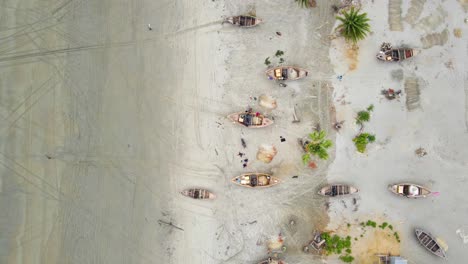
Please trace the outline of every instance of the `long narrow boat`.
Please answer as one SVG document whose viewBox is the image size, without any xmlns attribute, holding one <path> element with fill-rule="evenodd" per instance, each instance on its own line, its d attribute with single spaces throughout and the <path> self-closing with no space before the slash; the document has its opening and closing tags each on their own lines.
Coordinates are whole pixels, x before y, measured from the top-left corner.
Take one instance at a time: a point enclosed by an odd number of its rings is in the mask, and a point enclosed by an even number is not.
<svg viewBox="0 0 468 264">
<path fill-rule="evenodd" d="M 416 184 L 410 183 L 398 183 L 400 184 L 396 184 L 390 185 L 389 184 L 388 189 L 395 194 L 401 196 L 408 198 L 424 198 L 430 195 L 431 191 L 428 189 L 422 186 Z"/>
<path fill-rule="evenodd" d="M 201 189 L 191 188 L 192 189 L 187 189 L 182 191 L 181 194 L 183 194 L 185 196 L 195 199 L 212 199 L 216 198 L 215 194 L 205 189 Z"/>
<path fill-rule="evenodd" d="M 421 245 L 427 249 L 429 251 L 435 255 L 445 259 L 446 257 L 446 253 L 445 251 L 439 243 L 436 238 L 429 233 L 421 229 L 417 228 L 416 227 L 415 232 L 416 236 Z"/>
<path fill-rule="evenodd" d="M 377 54 L 377 58 L 384 61 L 401 61 L 407 59 L 416 55 L 419 53 L 419 50 L 414 49 L 410 49 L 401 48 L 397 49 L 391 49 L 383 51 L 382 50 Z"/>
<path fill-rule="evenodd" d="M 278 259 L 272 258 L 271 257 L 258 263 L 259 264 L 287 264 L 283 261 Z"/>
<path fill-rule="evenodd" d="M 266 75 L 267 75 L 269 79 L 280 80 L 297 80 L 305 77 L 308 76 L 308 71 L 304 69 L 296 67 L 290 66 L 283 66 L 281 67 L 272 68 L 267 70 L 266 71 Z"/>
<path fill-rule="evenodd" d="M 348 195 L 356 193 L 359 191 L 357 188 L 349 185 L 345 185 L 337 184 L 335 185 L 329 185 L 321 188 L 318 192 L 319 195 L 327 196 L 331 197 Z"/>
<path fill-rule="evenodd" d="M 233 178 L 232 181 L 233 183 L 244 187 L 251 188 L 261 188 L 270 187 L 279 183 L 279 179 L 268 174 L 264 173 L 247 173 Z"/>
<path fill-rule="evenodd" d="M 236 26 L 243 27 L 252 27 L 256 26 L 262 22 L 262 19 L 253 16 L 245 15 L 238 15 L 240 16 L 235 16 L 227 17 L 223 22 L 223 23 L 227 23 L 226 22 Z"/>
<path fill-rule="evenodd" d="M 228 118 L 232 120 L 238 124 L 251 128 L 260 128 L 268 126 L 274 123 L 273 122 L 272 120 L 267 118 L 261 114 L 260 113 L 244 112 L 240 112 L 238 113 L 234 113 L 229 115 Z"/>
</svg>

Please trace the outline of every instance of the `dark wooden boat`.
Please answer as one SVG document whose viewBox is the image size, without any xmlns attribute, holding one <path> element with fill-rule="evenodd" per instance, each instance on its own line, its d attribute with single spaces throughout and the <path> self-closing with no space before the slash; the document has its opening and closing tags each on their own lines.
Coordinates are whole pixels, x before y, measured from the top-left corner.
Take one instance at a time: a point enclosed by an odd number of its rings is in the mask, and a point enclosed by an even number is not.
<svg viewBox="0 0 468 264">
<path fill-rule="evenodd" d="M 267 75 L 269 79 L 278 80 L 297 80 L 305 77 L 308 76 L 308 71 L 304 69 L 298 67 L 288 66 L 284 66 L 280 67 L 277 67 L 266 70 L 266 75 Z"/>
<path fill-rule="evenodd" d="M 435 237 L 433 236 L 429 233 L 421 229 L 417 228 L 416 227 L 415 232 L 416 236 L 421 245 L 427 249 L 429 251 L 435 255 L 445 259 L 446 257 L 446 253 L 445 251 Z"/>
<path fill-rule="evenodd" d="M 245 15 L 241 15 L 237 16 L 234 16 L 226 18 L 223 22 L 224 23 L 226 22 L 236 26 L 243 27 L 253 27 L 261 23 L 262 21 L 262 19 L 253 16 Z"/>
<path fill-rule="evenodd" d="M 431 191 L 428 189 L 422 186 L 416 184 L 410 183 L 399 183 L 401 184 L 397 184 L 389 185 L 388 188 L 390 191 L 397 195 L 409 198 L 424 198 L 430 195 Z"/>
<path fill-rule="evenodd" d="M 321 188 L 318 192 L 318 194 L 331 197 L 348 195 L 356 193 L 360 190 L 352 186 L 348 185 L 342 185 L 336 184 L 338 185 L 329 185 Z"/>
<path fill-rule="evenodd" d="M 232 181 L 233 183 L 244 187 L 251 188 L 263 188 L 270 187 L 279 183 L 279 179 L 268 174 L 264 173 L 247 173 L 233 178 Z"/>
<path fill-rule="evenodd" d="M 273 120 L 269 119 L 258 113 L 248 112 L 241 112 L 237 113 L 234 113 L 228 116 L 228 118 L 239 124 L 249 128 L 260 128 L 268 126 L 272 124 L 273 124 Z"/>
<path fill-rule="evenodd" d="M 384 51 L 380 51 L 377 55 L 377 58 L 384 61 L 401 61 L 407 59 L 416 55 L 419 53 L 419 50 L 411 49 L 399 48 L 401 49 L 392 49 Z"/>
<path fill-rule="evenodd" d="M 181 194 L 183 194 L 185 196 L 195 199 L 212 199 L 216 198 L 215 194 L 205 189 L 201 189 L 191 188 L 192 189 L 187 189 L 182 191 Z"/>
<path fill-rule="evenodd" d="M 419 50 L 414 49 L 410 48 L 398 48 L 394 49 L 390 43 L 384 42 L 381 45 L 379 53 L 377 54 L 377 58 L 384 61 L 401 61 L 409 58 L 414 56 L 419 53 Z"/>
</svg>

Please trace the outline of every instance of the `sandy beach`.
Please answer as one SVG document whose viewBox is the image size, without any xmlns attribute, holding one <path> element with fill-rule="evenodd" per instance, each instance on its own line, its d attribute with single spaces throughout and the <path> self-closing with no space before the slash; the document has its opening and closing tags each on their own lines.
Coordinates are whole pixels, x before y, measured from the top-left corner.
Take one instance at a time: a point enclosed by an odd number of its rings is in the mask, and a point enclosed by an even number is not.
<svg viewBox="0 0 468 264">
<path fill-rule="evenodd" d="M 441 263 L 419 245 L 412 232 L 415 227 L 425 228 L 444 240 L 449 246 L 447 263 L 460 263 L 468 257 L 468 246 L 460 236 L 468 234 L 468 199 L 464 194 L 468 178 L 468 111 L 466 17 L 468 4 L 465 0 L 427 1 L 410 0 L 362 1 L 362 10 L 369 14 L 372 33 L 359 44 L 359 52 L 351 52 L 342 38 L 332 38 L 336 22 L 332 6 L 340 1 L 317 1 L 316 8 L 302 9 L 292 0 L 248 1 L 74 1 L 0 1 L 0 52 L 0 263 L 181 263 L 218 264 L 257 263 L 269 256 L 268 247 L 280 237 L 286 249 L 278 255 L 288 263 L 343 263 L 335 256 L 321 257 L 303 253 L 303 248 L 312 238 L 313 230 L 327 230 L 345 235 L 360 236 L 362 229 L 360 222 L 370 220 L 391 223 L 400 234 L 401 243 L 395 243 L 384 231 L 368 232 L 352 246 L 356 263 L 369 263 L 369 256 L 381 250 L 407 257 L 411 263 Z M 299 140 L 318 127 L 325 130 L 334 143 L 329 160 L 317 162 L 315 170 L 302 164 Z M 281 56 L 284 64 L 309 69 L 309 76 L 281 87 L 265 75 L 266 59 L 277 65 Z M 371 104 L 376 107 L 365 129 L 377 135 L 377 142 L 369 145 L 366 154 L 358 154 L 351 140 L 359 129 L 354 123 L 355 113 Z M 422 200 L 410 200 L 394 196 L 387 189 L 387 184 L 413 180 L 441 194 Z M 377 61 L 375 55 L 383 41 L 420 49 L 421 53 L 409 60 L 394 64 Z M 233 177 L 248 172 L 267 172 L 279 178 L 281 184 L 260 190 L 244 188 L 230 183 Z M 227 115 L 249 109 L 265 113 L 275 124 L 261 129 L 248 129 L 232 122 Z M 350 198 L 329 200 L 317 195 L 318 188 L 333 181 L 358 185 L 360 193 Z M 265 21 L 257 27 L 246 29 L 220 23 L 228 16 L 253 13 Z M 194 187 L 207 188 L 218 197 L 209 201 L 192 200 L 179 194 L 182 190 Z M 270 164 L 255 159 L 261 145 L 275 146 L 277 153 Z M 379 92 L 385 88 L 403 89 L 402 99 L 387 101 Z M 277 100 L 277 109 L 266 109 L 258 104 L 262 94 Z M 346 120 L 339 133 L 332 129 L 332 122 Z M 429 154 L 419 158 L 413 151 L 422 146 Z M 300 122 L 293 122 L 295 112 Z"/>
</svg>

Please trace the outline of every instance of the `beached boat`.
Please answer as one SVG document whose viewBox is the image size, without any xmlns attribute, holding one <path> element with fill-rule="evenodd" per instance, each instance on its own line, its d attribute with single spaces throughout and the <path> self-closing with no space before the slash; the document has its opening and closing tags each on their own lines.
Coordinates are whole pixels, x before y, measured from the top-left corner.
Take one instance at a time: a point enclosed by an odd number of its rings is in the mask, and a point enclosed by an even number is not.
<svg viewBox="0 0 468 264">
<path fill-rule="evenodd" d="M 260 128 L 268 126 L 274 123 L 273 122 L 272 120 L 265 117 L 259 113 L 245 112 L 241 112 L 239 113 L 234 113 L 228 116 L 228 118 L 241 125 L 251 128 Z"/>
<path fill-rule="evenodd" d="M 385 43 L 385 42 L 381 44 L 381 49 L 377 55 L 377 58 L 381 60 L 388 61 L 401 61 L 407 59 L 416 55 L 419 53 L 419 50 L 414 49 L 410 48 L 400 48 L 394 49 L 392 48 L 390 43 Z"/>
<path fill-rule="evenodd" d="M 360 190 L 352 186 L 348 185 L 342 185 L 336 184 L 338 185 L 329 185 L 322 188 L 318 191 L 318 194 L 331 197 L 338 196 L 348 195 L 356 193 Z"/>
<path fill-rule="evenodd" d="M 429 251 L 437 256 L 438 256 L 445 259 L 446 258 L 446 254 L 445 250 L 437 239 L 429 233 L 421 229 L 417 228 L 416 227 L 415 232 L 416 236 L 421 245 L 427 249 Z"/>
<path fill-rule="evenodd" d="M 278 259 L 272 258 L 271 257 L 267 259 L 258 263 L 259 264 L 287 264 L 283 261 Z"/>
<path fill-rule="evenodd" d="M 379 261 L 378 264 L 408 264 L 408 261 L 400 256 L 393 256 L 389 254 L 378 254 L 375 256 L 377 256 Z"/>
<path fill-rule="evenodd" d="M 284 67 L 279 67 L 273 68 L 266 70 L 266 75 L 267 75 L 269 79 L 280 80 L 295 80 L 303 78 L 307 76 L 308 76 L 308 71 L 304 69 L 296 67 L 290 66 L 282 66 Z"/>
<path fill-rule="evenodd" d="M 416 184 L 410 183 L 399 183 L 401 184 L 397 184 L 389 185 L 388 188 L 390 191 L 397 195 L 409 198 L 421 198 L 429 196 L 432 192 L 430 190 L 422 186 Z"/>
<path fill-rule="evenodd" d="M 205 189 L 201 189 L 191 188 L 192 189 L 187 189 L 182 191 L 181 194 L 183 194 L 185 196 L 195 199 L 212 199 L 216 198 L 215 194 Z"/>
<path fill-rule="evenodd" d="M 247 173 L 233 178 L 232 181 L 235 184 L 246 187 L 251 188 L 259 188 L 270 187 L 279 183 L 279 179 L 268 174 L 264 173 Z"/>
<path fill-rule="evenodd" d="M 243 27 L 253 27 L 261 23 L 262 21 L 263 20 L 256 17 L 247 15 L 241 15 L 239 16 L 234 16 L 226 18 L 223 22 L 223 23 L 227 23 L 226 22 L 236 26 Z"/>
</svg>

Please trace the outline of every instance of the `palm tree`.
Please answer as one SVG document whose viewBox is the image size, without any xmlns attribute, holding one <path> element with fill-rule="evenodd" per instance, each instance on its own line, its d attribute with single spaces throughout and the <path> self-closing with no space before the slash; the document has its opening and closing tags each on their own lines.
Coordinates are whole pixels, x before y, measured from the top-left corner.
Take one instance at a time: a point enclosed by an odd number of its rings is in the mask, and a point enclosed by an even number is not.
<svg viewBox="0 0 468 264">
<path fill-rule="evenodd" d="M 326 135 L 325 131 L 321 130 L 323 131 L 316 131 L 308 135 L 308 139 L 311 140 L 305 144 L 304 148 L 306 152 L 302 157 L 304 164 L 307 164 L 311 158 L 311 155 L 314 155 L 321 159 L 326 160 L 329 156 L 327 150 L 329 148 L 333 145 L 331 140 L 327 139 L 326 140 Z"/>
<path fill-rule="evenodd" d="M 346 41 L 351 41 L 354 45 L 360 40 L 364 39 L 370 31 L 370 26 L 368 22 L 371 19 L 367 18 L 367 13 L 363 13 L 359 14 L 359 10 L 355 10 L 353 6 L 349 11 L 345 11 L 341 14 L 344 15 L 335 17 L 342 22 L 338 27 L 344 37 L 345 37 Z"/>
<path fill-rule="evenodd" d="M 305 8 L 312 7 L 316 7 L 316 3 L 315 0 L 295 0 L 295 2 L 297 2 L 301 7 Z"/>
</svg>

